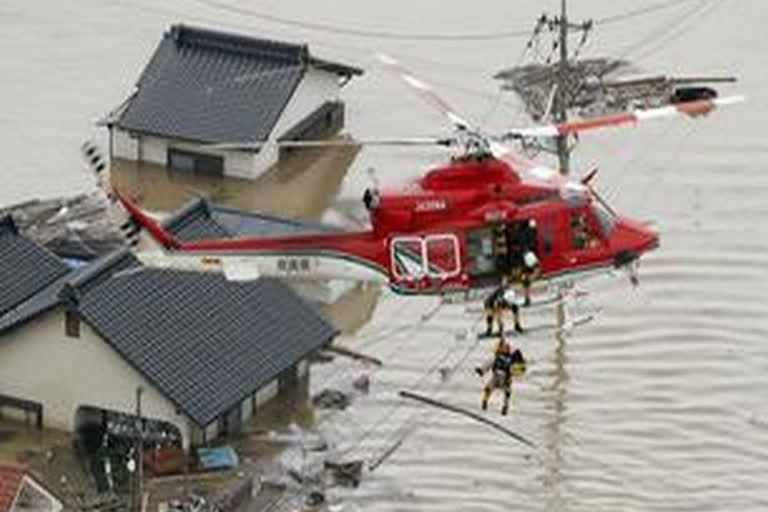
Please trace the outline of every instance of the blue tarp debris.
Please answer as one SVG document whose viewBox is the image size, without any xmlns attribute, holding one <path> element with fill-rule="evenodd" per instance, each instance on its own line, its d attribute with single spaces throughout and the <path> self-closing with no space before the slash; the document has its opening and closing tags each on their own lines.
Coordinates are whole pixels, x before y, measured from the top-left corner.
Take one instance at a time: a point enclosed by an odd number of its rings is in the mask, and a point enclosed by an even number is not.
<svg viewBox="0 0 768 512">
<path fill-rule="evenodd" d="M 204 469 L 210 470 L 215 469 L 227 469 L 237 467 L 239 463 L 238 455 L 232 447 L 228 445 L 215 448 L 199 448 L 197 452 L 199 460 L 200 466 Z"/>
</svg>

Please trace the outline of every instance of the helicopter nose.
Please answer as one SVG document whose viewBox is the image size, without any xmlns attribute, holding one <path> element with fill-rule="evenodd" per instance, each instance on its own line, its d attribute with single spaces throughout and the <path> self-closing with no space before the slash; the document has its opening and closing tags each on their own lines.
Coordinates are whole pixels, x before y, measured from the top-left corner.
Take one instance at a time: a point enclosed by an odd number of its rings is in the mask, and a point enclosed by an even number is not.
<svg viewBox="0 0 768 512">
<path fill-rule="evenodd" d="M 660 230 L 657 223 L 653 221 L 642 223 L 638 230 L 638 238 L 641 239 L 640 244 L 640 251 L 643 252 L 658 248 L 660 243 Z"/>
<path fill-rule="evenodd" d="M 636 259 L 644 253 L 659 247 L 659 231 L 656 225 L 652 223 L 641 223 L 625 218 L 617 220 L 614 236 L 614 242 L 613 246 L 616 251 L 616 265 L 621 266 L 630 262 Z"/>
</svg>

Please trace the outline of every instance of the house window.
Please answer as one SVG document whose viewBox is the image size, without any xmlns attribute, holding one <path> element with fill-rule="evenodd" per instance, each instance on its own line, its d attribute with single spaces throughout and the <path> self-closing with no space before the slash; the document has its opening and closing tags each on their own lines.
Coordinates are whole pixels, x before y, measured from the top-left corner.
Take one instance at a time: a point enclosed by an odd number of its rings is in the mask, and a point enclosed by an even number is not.
<svg viewBox="0 0 768 512">
<path fill-rule="evenodd" d="M 78 312 L 74 310 L 67 310 L 65 313 L 65 333 L 67 337 L 78 338 L 80 337 L 80 320 Z"/>
<path fill-rule="evenodd" d="M 199 174 L 219 176 L 223 175 L 224 167 L 224 161 L 223 157 L 169 148 L 167 154 L 167 166 L 174 169 L 192 172 Z"/>
</svg>

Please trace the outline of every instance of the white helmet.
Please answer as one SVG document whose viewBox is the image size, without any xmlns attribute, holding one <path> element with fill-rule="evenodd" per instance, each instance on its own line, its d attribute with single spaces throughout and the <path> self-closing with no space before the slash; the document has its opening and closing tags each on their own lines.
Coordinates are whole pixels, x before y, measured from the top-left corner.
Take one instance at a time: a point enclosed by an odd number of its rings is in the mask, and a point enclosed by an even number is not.
<svg viewBox="0 0 768 512">
<path fill-rule="evenodd" d="M 524 256 L 524 262 L 527 267 L 531 268 L 535 267 L 538 263 L 538 259 L 533 251 L 527 251 Z"/>
<path fill-rule="evenodd" d="M 505 290 L 503 298 L 508 304 L 517 304 L 519 301 L 517 292 L 513 289 L 509 289 Z"/>
</svg>

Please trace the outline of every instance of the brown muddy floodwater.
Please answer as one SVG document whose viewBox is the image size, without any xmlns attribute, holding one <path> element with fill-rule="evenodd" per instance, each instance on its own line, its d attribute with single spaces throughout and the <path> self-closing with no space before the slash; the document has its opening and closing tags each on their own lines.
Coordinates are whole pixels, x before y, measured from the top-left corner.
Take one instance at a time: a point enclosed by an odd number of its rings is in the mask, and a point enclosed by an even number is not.
<svg viewBox="0 0 768 512">
<path fill-rule="evenodd" d="M 127 191 L 145 207 L 152 210 L 169 211 L 177 209 L 195 195 L 203 195 L 214 202 L 248 210 L 257 209 L 275 214 L 316 220 L 331 205 L 338 194 L 342 182 L 359 149 L 355 147 L 345 148 L 313 149 L 281 159 L 280 163 L 255 180 L 247 180 L 231 178 L 207 178 L 169 169 L 162 166 L 119 160 L 111 163 L 111 182 L 117 189 Z"/>
<path fill-rule="evenodd" d="M 537 443 L 533 451 L 475 422 L 400 400 L 396 390 L 410 388 L 474 410 L 479 404 L 481 383 L 470 369 L 487 355 L 489 346 L 461 336 L 479 320 L 456 305 L 435 310 L 433 299 L 402 299 L 384 291 L 368 324 L 342 342 L 386 361 L 380 370 L 342 362 L 314 367 L 313 386 L 349 389 L 353 378 L 366 371 L 372 387 L 345 412 L 321 418 L 319 427 L 345 456 L 375 459 L 402 438 L 402 444 L 356 489 L 343 492 L 343 510 L 491 511 L 768 511 L 768 145 L 765 134 L 768 68 L 765 64 L 767 3 L 742 0 L 688 0 L 667 9 L 596 26 L 581 55 L 627 57 L 649 72 L 738 74 L 740 81 L 730 91 L 746 93 L 750 101 L 697 120 L 682 119 L 582 136 L 574 169 L 600 165 L 596 183 L 618 210 L 636 218 L 657 221 L 662 234 L 661 247 L 642 262 L 638 289 L 620 281 L 606 292 L 588 298 L 603 308 L 596 320 L 561 339 L 541 332 L 518 341 L 532 362 L 528 376 L 516 388 L 513 412 L 502 420 L 495 401 L 487 414 Z M 282 25 L 258 16 L 262 14 L 381 32 L 459 34 L 529 31 L 536 16 L 556 8 L 557 1 L 494 0 L 462 3 L 433 0 L 374 2 L 189 0 L 73 1 L 65 2 L 0 0 L 0 150 L 0 204 L 82 190 L 90 185 L 78 159 L 79 143 L 96 132 L 90 123 L 123 100 L 167 27 L 178 21 L 308 42 L 316 54 L 364 66 L 368 74 L 346 86 L 347 129 L 358 138 L 445 134 L 442 118 L 374 64 L 373 51 L 389 52 L 439 88 L 462 113 L 492 129 L 527 122 L 513 97 L 499 95 L 491 74 L 516 63 L 527 36 L 495 39 L 423 41 L 358 37 Z M 308 173 L 305 185 L 286 193 L 279 179 L 269 181 L 272 191 L 257 198 L 251 188 L 184 182 L 174 189 L 154 185 L 165 173 L 124 169 L 115 174 L 161 209 L 185 202 L 188 188 L 205 189 L 242 207 L 257 206 L 316 217 L 315 188 L 319 182 L 334 193 L 341 179 L 341 196 L 358 198 L 368 180 L 366 168 L 376 166 L 380 182 L 391 185 L 416 175 L 445 156 L 442 152 L 366 148 L 356 157 L 346 178 L 342 161 L 326 160 L 332 170 Z M 633 0 L 581 0 L 570 2 L 573 19 L 609 17 L 645 6 Z M 529 326 L 550 321 L 549 314 L 538 312 L 524 316 Z"/>
</svg>

